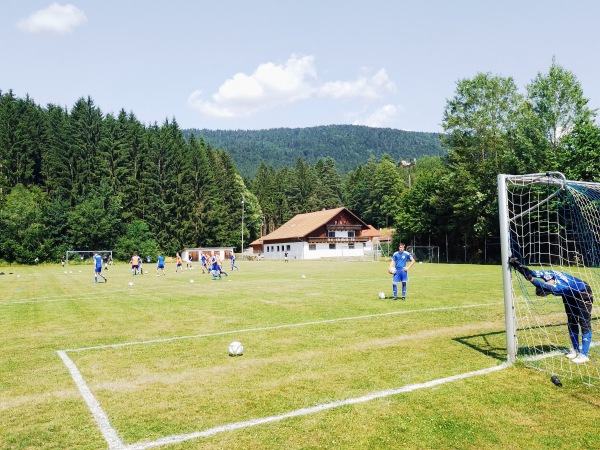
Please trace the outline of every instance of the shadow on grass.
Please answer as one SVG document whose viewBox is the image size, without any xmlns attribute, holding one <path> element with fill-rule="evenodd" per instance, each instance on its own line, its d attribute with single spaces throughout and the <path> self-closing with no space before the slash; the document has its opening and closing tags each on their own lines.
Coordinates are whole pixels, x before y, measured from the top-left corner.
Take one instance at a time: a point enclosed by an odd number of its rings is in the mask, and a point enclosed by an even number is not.
<svg viewBox="0 0 600 450">
<path fill-rule="evenodd" d="M 505 335 L 505 331 L 500 331 L 496 332 L 492 332 L 481 334 L 454 338 L 453 340 L 469 347 L 488 356 L 501 361 L 505 361 L 507 358 Z"/>
<path fill-rule="evenodd" d="M 538 345 L 534 346 L 520 346 L 518 349 L 518 357 L 527 357 L 538 356 L 544 354 L 548 354 L 556 352 L 566 353 L 568 350 L 568 348 L 563 346 L 549 345 Z"/>
</svg>

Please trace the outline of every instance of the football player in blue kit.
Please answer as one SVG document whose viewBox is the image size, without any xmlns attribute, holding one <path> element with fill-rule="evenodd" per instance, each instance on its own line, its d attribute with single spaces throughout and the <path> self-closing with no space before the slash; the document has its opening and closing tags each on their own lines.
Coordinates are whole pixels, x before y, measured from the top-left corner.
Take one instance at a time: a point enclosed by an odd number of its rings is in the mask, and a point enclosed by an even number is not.
<svg viewBox="0 0 600 450">
<path fill-rule="evenodd" d="M 405 243 L 400 243 L 397 251 L 393 255 L 390 263 L 389 272 L 393 274 L 392 286 L 393 290 L 393 296 L 392 300 L 397 300 L 398 296 L 398 284 L 401 284 L 401 296 L 402 300 L 406 300 L 406 294 L 408 278 L 408 271 L 415 261 L 411 254 L 405 250 Z"/>
<path fill-rule="evenodd" d="M 593 304 L 593 295 L 592 290 L 588 283 L 567 273 L 550 270 L 532 271 L 513 257 L 509 259 L 509 265 L 522 274 L 524 278 L 535 286 L 537 296 L 545 296 L 551 294 L 562 298 L 567 318 L 567 325 L 572 348 L 565 356 L 576 363 L 584 363 L 589 361 L 588 353 L 592 340 L 592 333 L 591 316 Z M 579 331 L 581 327 L 581 347 L 579 343 Z"/>
<path fill-rule="evenodd" d="M 101 255 L 96 252 L 95 252 L 93 256 L 93 258 L 95 266 L 95 270 L 94 277 L 95 283 L 98 283 L 98 276 L 99 276 L 104 279 L 105 284 L 107 282 L 107 278 L 103 275 L 101 274 L 102 270 L 103 259 Z"/>
</svg>

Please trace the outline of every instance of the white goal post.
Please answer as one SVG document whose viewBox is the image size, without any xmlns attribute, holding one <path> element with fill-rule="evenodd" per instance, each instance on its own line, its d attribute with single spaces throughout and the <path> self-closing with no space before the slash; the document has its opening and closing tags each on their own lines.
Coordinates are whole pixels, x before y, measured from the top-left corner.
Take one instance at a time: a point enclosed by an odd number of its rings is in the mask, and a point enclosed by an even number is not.
<svg viewBox="0 0 600 450">
<path fill-rule="evenodd" d="M 96 251 L 84 250 L 72 250 L 70 251 L 66 251 L 66 259 L 65 259 L 67 266 L 70 263 L 87 263 L 94 254 L 97 253 L 103 256 L 103 262 L 105 257 L 112 262 L 112 257 L 113 253 L 112 250 L 100 250 Z M 76 257 L 79 255 L 79 258 Z"/>
<path fill-rule="evenodd" d="M 563 174 L 558 172 L 521 175 L 498 174 L 498 194 L 507 352 L 509 362 L 522 361 L 527 366 L 569 379 L 579 379 L 586 384 L 600 386 L 600 353 L 597 343 L 593 342 L 595 327 L 599 322 L 597 301 L 600 296 L 600 184 L 567 180 Z M 568 324 L 566 310 L 572 311 L 560 295 L 546 295 L 519 273 L 519 268 L 512 270 L 508 262 L 512 256 L 531 271 L 553 271 L 568 274 L 588 283 L 596 299 L 596 306 L 587 315 L 587 324 Z M 578 339 L 589 326 L 592 330 L 588 361 L 578 365 L 566 356 Z"/>
</svg>

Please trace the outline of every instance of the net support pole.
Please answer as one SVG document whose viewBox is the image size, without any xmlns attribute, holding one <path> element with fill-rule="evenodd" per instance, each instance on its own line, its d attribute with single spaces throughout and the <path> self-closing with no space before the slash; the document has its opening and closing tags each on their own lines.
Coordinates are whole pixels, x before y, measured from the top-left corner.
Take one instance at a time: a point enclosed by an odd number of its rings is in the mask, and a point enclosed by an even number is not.
<svg viewBox="0 0 600 450">
<path fill-rule="evenodd" d="M 508 262 L 510 255 L 509 241 L 508 204 L 506 185 L 507 175 L 498 174 L 498 196 L 499 216 L 502 270 L 505 314 L 507 357 L 508 362 L 512 364 L 516 359 L 516 352 L 517 348 L 514 303 L 512 293 L 512 281 L 510 269 Z"/>
</svg>

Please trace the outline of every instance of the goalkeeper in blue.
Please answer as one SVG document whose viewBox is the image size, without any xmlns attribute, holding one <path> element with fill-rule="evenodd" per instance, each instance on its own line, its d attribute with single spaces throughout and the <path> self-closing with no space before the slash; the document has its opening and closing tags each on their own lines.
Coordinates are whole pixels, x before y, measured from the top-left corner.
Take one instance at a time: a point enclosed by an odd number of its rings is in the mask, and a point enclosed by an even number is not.
<svg viewBox="0 0 600 450">
<path fill-rule="evenodd" d="M 545 296 L 551 294 L 562 297 L 567 319 L 568 329 L 571 342 L 573 348 L 565 355 L 575 363 L 584 363 L 589 361 L 588 353 L 592 340 L 592 333 L 591 316 L 593 304 L 593 295 L 592 290 L 588 283 L 567 273 L 550 270 L 533 271 L 518 262 L 517 258 L 509 258 L 509 264 L 525 278 L 535 286 L 537 296 Z M 581 328 L 581 347 L 579 343 L 579 328 Z"/>
<path fill-rule="evenodd" d="M 408 270 L 415 262 L 414 258 L 409 252 L 405 251 L 405 243 L 400 243 L 397 251 L 393 255 L 390 263 L 389 272 L 393 274 L 392 286 L 393 290 L 393 296 L 392 300 L 397 300 L 398 296 L 398 284 L 401 284 L 401 299 L 405 301 L 406 296 L 408 277 Z"/>
</svg>

